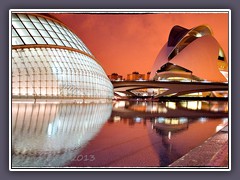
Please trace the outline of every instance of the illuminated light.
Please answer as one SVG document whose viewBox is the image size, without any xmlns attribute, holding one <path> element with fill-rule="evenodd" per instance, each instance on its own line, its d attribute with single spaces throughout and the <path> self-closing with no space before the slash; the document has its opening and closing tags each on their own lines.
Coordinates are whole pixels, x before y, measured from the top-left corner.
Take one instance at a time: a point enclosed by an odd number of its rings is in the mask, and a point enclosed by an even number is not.
<svg viewBox="0 0 240 180">
<path fill-rule="evenodd" d="M 177 94 L 178 93 L 173 93 L 168 96 L 173 96 Z"/>
<path fill-rule="evenodd" d="M 220 125 L 216 126 L 216 132 L 217 132 L 224 128 L 225 126 L 222 124 L 218 124 Z"/>
<path fill-rule="evenodd" d="M 170 141 L 171 137 L 171 131 L 169 131 L 168 134 L 168 138 Z"/>
<path fill-rule="evenodd" d="M 49 136 L 51 136 L 53 133 L 52 124 L 51 122 L 48 126 L 48 131 L 47 129 L 48 135 Z"/>
<path fill-rule="evenodd" d="M 225 77 L 227 81 L 224 83 L 228 83 L 228 72 L 224 71 L 220 71 L 224 77 Z"/>
<path fill-rule="evenodd" d="M 200 33 L 198 33 L 194 36 L 198 37 L 202 37 L 202 34 Z"/>
<path fill-rule="evenodd" d="M 201 109 L 202 107 L 202 102 L 200 101 L 198 101 L 198 109 Z"/>
<path fill-rule="evenodd" d="M 187 108 L 187 102 L 185 101 L 181 102 L 180 101 L 181 106 Z"/>
<path fill-rule="evenodd" d="M 12 101 L 13 105 L 14 103 L 19 104 L 33 104 L 35 102 L 33 101 Z"/>
<path fill-rule="evenodd" d="M 134 118 L 135 122 L 139 123 L 140 121 L 141 123 L 142 118 L 138 117 Z"/>
<path fill-rule="evenodd" d="M 189 82 L 192 80 L 188 78 L 178 77 L 168 77 L 168 80 L 171 81 L 176 81 Z"/>
<path fill-rule="evenodd" d="M 171 109 L 176 109 L 176 102 L 166 102 L 166 106 Z"/>
<path fill-rule="evenodd" d="M 158 109 L 158 113 L 167 113 L 167 108 L 163 107 L 159 107 Z"/>
<path fill-rule="evenodd" d="M 163 113 L 167 113 L 167 108 L 164 108 L 163 111 Z"/>
<path fill-rule="evenodd" d="M 179 118 L 180 125 L 181 124 L 187 123 L 188 119 L 183 117 Z"/>
<path fill-rule="evenodd" d="M 176 125 L 179 124 L 179 120 L 174 118 L 170 120 L 170 121 L 172 125 Z"/>
<path fill-rule="evenodd" d="M 194 110 L 201 109 L 201 101 L 188 101 L 187 104 L 187 108 L 190 109 Z"/>
<path fill-rule="evenodd" d="M 220 131 L 220 130 L 224 129 L 225 132 L 227 130 L 228 118 L 222 118 L 222 123 L 217 126 L 216 128 L 216 132 Z"/>
<path fill-rule="evenodd" d="M 151 108 L 151 112 L 156 112 L 157 110 L 157 105 L 153 105 Z"/>
<path fill-rule="evenodd" d="M 166 123 L 164 124 L 171 124 L 171 120 L 167 118 L 166 118 L 164 122 Z"/>
<path fill-rule="evenodd" d="M 200 119 L 199 117 L 199 121 L 202 123 L 203 123 L 207 122 L 207 118 L 201 117 Z"/>
<path fill-rule="evenodd" d="M 163 123 L 165 120 L 166 119 L 162 117 L 158 117 L 160 118 L 157 118 L 157 122 L 159 123 Z"/>
<path fill-rule="evenodd" d="M 117 94 L 122 97 L 126 96 L 126 94 L 121 92 L 114 92 Z"/>
<path fill-rule="evenodd" d="M 204 80 L 200 82 L 206 83 L 210 83 L 210 81 Z"/>
<path fill-rule="evenodd" d="M 165 79 L 161 79 L 161 77 L 160 77 L 156 80 L 161 81 L 166 81 L 167 82 L 171 80 Z"/>
<path fill-rule="evenodd" d="M 222 122 L 224 123 L 228 123 L 228 118 L 222 118 Z"/>
<path fill-rule="evenodd" d="M 120 101 L 116 102 L 117 103 L 113 106 L 116 108 L 120 108 L 125 107 L 126 103 L 125 101 Z"/>
<path fill-rule="evenodd" d="M 57 101 L 47 101 L 49 100 L 42 101 L 36 100 L 38 101 L 33 100 L 25 101 L 20 100 L 22 101 L 13 100 L 12 102 L 13 104 L 16 103 L 22 104 L 20 103 L 26 104 L 24 103 L 29 104 L 60 104 L 62 101 L 61 100 Z"/>
<path fill-rule="evenodd" d="M 117 122 L 121 120 L 121 117 L 119 116 L 114 116 L 113 118 L 114 122 Z"/>
</svg>

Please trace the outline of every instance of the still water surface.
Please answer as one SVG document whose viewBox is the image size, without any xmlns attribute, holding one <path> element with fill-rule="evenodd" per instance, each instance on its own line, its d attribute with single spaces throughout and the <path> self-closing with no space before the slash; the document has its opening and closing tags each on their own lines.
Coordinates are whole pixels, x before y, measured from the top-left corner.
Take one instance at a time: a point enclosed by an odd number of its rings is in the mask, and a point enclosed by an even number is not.
<svg viewBox="0 0 240 180">
<path fill-rule="evenodd" d="M 195 147 L 201 144 L 228 123 L 228 102 L 224 101 L 190 101 L 168 102 L 140 102 L 116 101 L 116 102 L 105 104 L 74 104 L 34 103 L 12 103 L 12 168 L 27 167 L 75 167 L 79 168 L 86 167 L 163 167 L 167 166 L 188 152 Z"/>
</svg>

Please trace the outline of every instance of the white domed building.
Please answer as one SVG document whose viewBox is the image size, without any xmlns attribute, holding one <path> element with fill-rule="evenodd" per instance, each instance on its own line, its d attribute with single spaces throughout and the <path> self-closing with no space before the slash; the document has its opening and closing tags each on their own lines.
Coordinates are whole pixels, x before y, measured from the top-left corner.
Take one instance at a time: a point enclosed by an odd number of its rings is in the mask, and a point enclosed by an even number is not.
<svg viewBox="0 0 240 180">
<path fill-rule="evenodd" d="M 208 26 L 204 25 L 201 25 L 196 27 L 189 29 L 179 26 L 174 26 L 171 30 L 169 36 L 168 41 L 163 47 L 159 53 L 155 61 L 151 71 L 150 79 L 156 80 L 175 81 L 200 81 L 223 82 L 228 82 L 228 65 L 227 58 L 224 53 L 223 50 L 217 41 L 213 36 L 212 30 Z"/>
<path fill-rule="evenodd" d="M 105 72 L 94 56 L 80 39 L 62 23 L 54 18 L 46 14 L 20 13 L 11 13 L 12 23 L 12 47 L 12 95 L 12 99 L 81 99 L 110 100 L 113 96 L 113 87 Z"/>
</svg>

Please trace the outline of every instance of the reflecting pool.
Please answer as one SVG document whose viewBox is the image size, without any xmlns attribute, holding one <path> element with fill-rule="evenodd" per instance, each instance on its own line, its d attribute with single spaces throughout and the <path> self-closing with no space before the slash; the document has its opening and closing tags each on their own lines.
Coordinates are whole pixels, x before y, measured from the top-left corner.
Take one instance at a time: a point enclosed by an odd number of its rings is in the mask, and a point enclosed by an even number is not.
<svg viewBox="0 0 240 180">
<path fill-rule="evenodd" d="M 128 101 L 115 101 L 111 103 L 68 104 L 56 103 L 12 103 L 12 120 L 11 124 L 12 130 L 12 140 L 11 144 L 12 152 L 12 168 L 65 167 L 83 168 L 88 167 L 165 167 L 181 157 L 192 149 L 198 146 L 218 131 L 228 123 L 228 101 L 182 101 L 174 102 L 166 101 L 162 102 Z"/>
</svg>

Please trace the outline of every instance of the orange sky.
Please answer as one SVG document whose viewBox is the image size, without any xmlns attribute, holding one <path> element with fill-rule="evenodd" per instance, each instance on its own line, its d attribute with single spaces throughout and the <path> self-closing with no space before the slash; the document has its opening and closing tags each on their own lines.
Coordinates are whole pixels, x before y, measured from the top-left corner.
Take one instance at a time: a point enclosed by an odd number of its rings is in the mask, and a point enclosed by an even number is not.
<svg viewBox="0 0 240 180">
<path fill-rule="evenodd" d="M 172 13 L 138 14 L 73 14 L 67 13 L 53 15 L 69 27 L 73 32 L 77 34 L 90 50 L 107 73 L 110 74 L 114 72 L 124 76 L 135 71 L 137 71 L 144 74 L 151 70 L 153 64 L 160 50 L 167 41 L 170 30 L 175 25 L 179 25 L 189 29 L 196 26 L 204 24 L 208 25 L 212 28 L 213 34 L 225 52 L 225 55 L 228 56 L 228 13 L 221 12 L 215 13 L 207 12 L 209 13 Z"/>
</svg>

